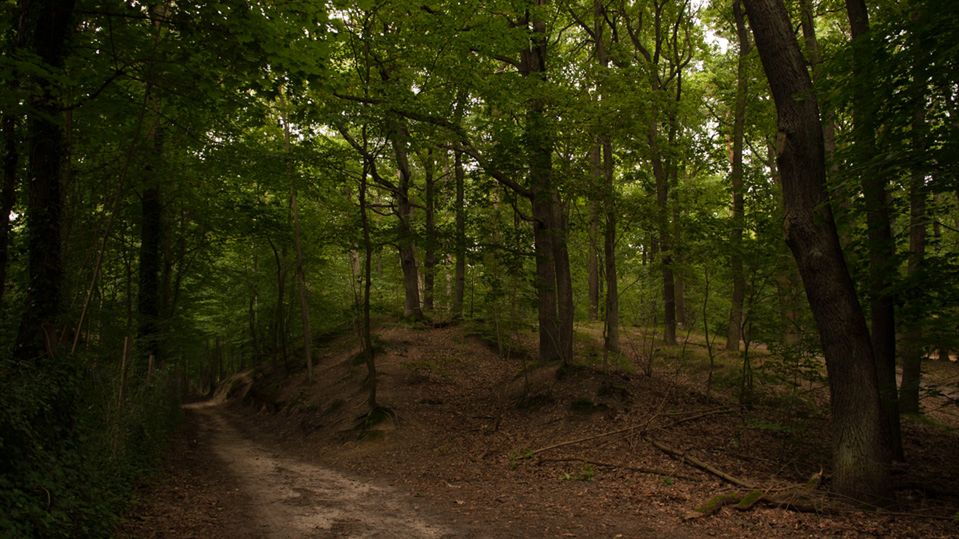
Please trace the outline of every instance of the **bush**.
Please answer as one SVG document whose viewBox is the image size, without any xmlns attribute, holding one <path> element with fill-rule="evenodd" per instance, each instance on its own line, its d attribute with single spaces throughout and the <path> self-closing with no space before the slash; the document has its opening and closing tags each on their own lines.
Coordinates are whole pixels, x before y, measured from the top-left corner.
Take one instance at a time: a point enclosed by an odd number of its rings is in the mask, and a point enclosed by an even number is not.
<svg viewBox="0 0 959 539">
<path fill-rule="evenodd" d="M 149 383 L 143 383 L 130 390 L 122 402 L 117 402 L 116 365 L 103 366 L 84 358 L 59 359 L 27 363 L 8 361 L 0 364 L 0 537 L 82 537 L 109 536 L 119 516 L 128 504 L 135 479 L 153 466 L 178 418 L 177 398 L 167 377 L 161 370 Z"/>
</svg>

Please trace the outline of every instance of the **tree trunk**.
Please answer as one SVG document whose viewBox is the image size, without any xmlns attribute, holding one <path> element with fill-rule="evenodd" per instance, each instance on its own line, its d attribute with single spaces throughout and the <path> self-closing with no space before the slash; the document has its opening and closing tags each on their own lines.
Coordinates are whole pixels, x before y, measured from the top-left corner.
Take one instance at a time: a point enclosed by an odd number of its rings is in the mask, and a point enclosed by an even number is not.
<svg viewBox="0 0 959 539">
<path fill-rule="evenodd" d="M 739 44 L 737 75 L 737 85 L 734 118 L 731 179 L 732 193 L 732 224 L 730 232 L 730 263 L 733 286 L 727 333 L 726 351 L 738 351 L 742 337 L 743 305 L 745 294 L 745 284 L 742 241 L 745 223 L 744 207 L 743 154 L 746 106 L 748 95 L 747 63 L 750 46 L 744 15 L 739 0 L 734 0 L 733 7 Z"/>
<path fill-rule="evenodd" d="M 614 166 L 611 141 L 605 136 L 602 141 L 604 158 L 604 164 L 606 201 L 605 205 L 606 209 L 604 239 L 604 255 L 606 284 L 605 349 L 610 352 L 616 352 L 620 351 L 619 332 L 619 315 L 618 276 L 616 262 L 616 234 L 617 218 L 615 198 L 614 175 Z"/>
<path fill-rule="evenodd" d="M 466 260 L 465 213 L 465 174 L 462 161 L 462 152 L 454 151 L 454 174 L 456 195 L 455 212 L 455 272 L 453 292 L 452 311 L 451 316 L 453 320 L 462 320 L 465 289 Z"/>
<path fill-rule="evenodd" d="M 10 215 L 16 200 L 16 193 L 18 182 L 18 175 L 19 159 L 16 123 L 16 119 L 12 114 L 7 114 L 0 120 L 4 144 L 2 168 L 2 187 L 0 187 L 0 305 L 2 307 L 6 289 L 6 272 L 9 257 L 8 253 L 10 233 Z"/>
<path fill-rule="evenodd" d="M 555 263 L 557 284 L 557 304 L 558 310 L 560 358 L 564 365 L 572 362 L 573 352 L 573 338 L 574 306 L 572 282 L 567 242 L 567 220 L 564 206 L 558 193 L 554 187 L 551 192 L 552 196 L 554 262 Z"/>
<path fill-rule="evenodd" d="M 159 297 L 159 276 L 161 261 L 160 247 L 162 240 L 162 207 L 156 171 L 151 164 L 144 172 L 147 185 L 141 196 L 141 214 L 137 309 L 139 322 L 138 333 L 138 344 L 140 349 L 139 360 L 144 362 L 150 355 L 159 359 L 159 316 L 160 312 Z"/>
<path fill-rule="evenodd" d="M 286 257 L 284 248 L 282 255 L 271 239 L 269 242 L 274 255 L 276 271 L 277 297 L 273 324 L 274 350 L 274 355 L 279 354 L 282 359 L 284 368 L 287 367 L 288 356 L 286 326 L 285 310 L 286 270 L 284 266 L 284 261 Z"/>
<path fill-rule="evenodd" d="M 414 234 L 412 224 L 412 206 L 409 196 L 409 192 L 412 181 L 412 174 L 408 156 L 408 134 L 400 118 L 394 116 L 389 119 L 390 140 L 399 173 L 399 181 L 397 197 L 398 234 L 397 243 L 403 277 L 404 289 L 404 316 L 416 320 L 424 320 L 420 304 L 418 273 L 414 249 Z"/>
<path fill-rule="evenodd" d="M 367 384 L 368 388 L 368 407 L 371 411 L 377 408 L 377 387 L 375 357 L 375 352 L 372 341 L 370 318 L 370 302 L 372 263 L 372 244 L 370 234 L 370 227 L 367 206 L 368 170 L 368 163 L 364 160 L 363 171 L 360 184 L 359 198 L 361 217 L 364 250 L 362 316 L 361 331 L 362 345 L 368 372 Z M 363 142 L 365 150 L 367 144 L 366 127 L 363 127 Z"/>
<path fill-rule="evenodd" d="M 910 317 L 905 338 L 905 348 L 902 359 L 902 379 L 900 387 L 899 400 L 900 412 L 915 414 L 920 413 L 919 394 L 921 375 L 921 364 L 924 356 L 922 326 L 924 319 L 923 313 L 924 305 L 917 305 L 914 299 L 910 306 Z M 913 287 L 919 286 L 923 272 L 926 238 L 926 191 L 924 183 L 925 172 L 919 165 L 914 165 L 909 186 L 910 213 L 908 273 Z M 915 155 L 923 155 L 925 148 L 924 138 L 925 130 L 925 113 L 922 103 L 917 108 L 913 119 L 912 134 Z"/>
<path fill-rule="evenodd" d="M 295 259 L 296 259 L 295 272 L 303 333 L 304 360 L 306 365 L 308 382 L 313 382 L 312 339 L 312 333 L 308 293 L 305 276 L 301 226 L 297 201 L 296 178 L 292 159 L 289 121 L 286 98 L 281 88 L 280 96 L 282 111 L 282 120 L 284 132 L 284 149 L 286 156 L 286 172 L 290 187 L 290 216 L 292 221 Z"/>
<path fill-rule="evenodd" d="M 669 195 L 669 182 L 668 173 L 663 162 L 658 140 L 658 121 L 654 119 L 648 130 L 647 137 L 653 156 L 653 168 L 656 187 L 656 197 L 658 213 L 658 250 L 661 267 L 664 308 L 664 341 L 668 344 L 676 344 L 675 289 L 674 285 L 668 205 Z"/>
<path fill-rule="evenodd" d="M 598 137 L 595 160 L 597 170 L 594 174 L 597 180 L 602 186 L 605 224 L 604 231 L 603 254 L 606 290 L 604 334 L 605 333 L 604 345 L 606 352 L 618 352 L 620 348 L 619 337 L 619 319 L 618 278 L 616 262 L 616 231 L 617 215 L 614 179 L 614 162 L 611 137 L 607 132 Z M 607 26 L 606 9 L 602 0 L 594 0 L 593 5 L 594 11 L 593 30 L 595 42 L 595 58 L 601 72 L 605 72 L 609 65 L 609 55 L 604 35 Z"/>
<path fill-rule="evenodd" d="M 876 110 L 871 85 L 871 65 L 873 61 L 869 54 L 869 22 L 864 0 L 847 0 L 846 5 L 851 27 L 854 52 L 854 72 L 857 79 L 854 89 L 853 115 L 855 146 L 866 211 L 869 263 L 869 288 L 871 323 L 871 335 L 874 351 L 888 447 L 897 461 L 903 459 L 896 379 L 896 338 L 894 300 L 891 288 L 896 271 L 895 260 L 895 247 L 891 230 L 886 172 L 866 163 L 877 154 L 875 139 L 876 124 Z"/>
<path fill-rule="evenodd" d="M 589 221 L 588 225 L 587 266 L 588 294 L 588 318 L 592 321 L 599 320 L 600 282 L 600 260 L 598 247 L 600 223 L 600 208 L 597 200 L 590 200 L 588 203 Z M 590 154 L 591 175 L 597 183 L 605 183 L 601 158 L 602 147 L 598 142 L 593 144 Z"/>
<path fill-rule="evenodd" d="M 889 503 L 892 494 L 889 473 L 890 454 L 883 447 L 882 416 L 876 370 L 868 328 L 842 253 L 826 190 L 825 157 L 818 105 L 804 61 L 782 0 L 744 0 L 751 26 L 777 109 L 778 123 L 777 159 L 783 184 L 786 239 L 795 257 L 819 332 L 830 382 L 833 440 L 833 486 L 838 492 L 853 499 L 880 504 Z"/>
<path fill-rule="evenodd" d="M 27 143 L 28 151 L 26 216 L 27 220 L 28 283 L 24 313 L 21 318 L 15 345 L 15 354 L 23 360 L 53 355 L 57 332 L 56 328 L 61 296 L 62 271 L 60 236 L 61 211 L 60 174 L 65 151 L 63 127 L 58 123 L 61 116 L 57 79 L 41 76 L 32 81 L 37 88 L 31 100 L 27 124 Z M 28 3 L 21 3 L 21 17 L 27 24 L 23 41 L 26 49 L 38 57 L 46 70 L 57 73 L 63 65 L 65 44 L 72 27 L 74 0 L 36 0 Z"/>
<path fill-rule="evenodd" d="M 432 148 L 428 148 L 426 160 L 424 164 L 426 189 L 425 232 L 424 277 L 424 290 L 423 307 L 429 311 L 434 310 L 434 294 L 435 268 L 437 263 L 436 254 L 435 199 L 435 186 L 433 152 Z"/>
<path fill-rule="evenodd" d="M 529 170 L 529 180 L 533 211 L 534 245 L 536 264 L 536 285 L 538 300 L 539 338 L 539 354 L 541 360 L 568 363 L 572 357 L 572 291 L 566 242 L 565 223 L 559 197 L 553 184 L 552 158 L 553 142 L 544 98 L 537 96 L 528 100 L 526 113 L 525 144 Z M 521 75 L 545 83 L 547 46 L 545 21 L 534 11 L 529 21 L 532 28 L 531 45 L 521 51 Z M 546 0 L 534 0 L 537 6 L 546 4 Z"/>
</svg>

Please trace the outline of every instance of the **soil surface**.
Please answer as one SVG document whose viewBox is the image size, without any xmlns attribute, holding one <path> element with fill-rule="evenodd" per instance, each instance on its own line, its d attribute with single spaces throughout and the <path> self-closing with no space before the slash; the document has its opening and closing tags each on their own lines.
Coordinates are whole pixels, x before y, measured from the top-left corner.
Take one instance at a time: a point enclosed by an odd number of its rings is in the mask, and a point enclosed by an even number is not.
<svg viewBox="0 0 959 539">
<path fill-rule="evenodd" d="M 531 361 L 524 350 L 533 348 L 529 335 L 492 345 L 460 328 L 420 329 L 385 326 L 377 334 L 379 401 L 391 410 L 380 422 L 362 420 L 366 409 L 365 371 L 352 337 L 332 338 L 318 351 L 313 383 L 301 373 L 268 366 L 242 373 L 223 384 L 214 401 L 225 404 L 190 406 L 163 473 L 141 491 L 140 500 L 118 534 L 125 537 L 958 537 L 959 463 L 954 450 L 959 439 L 951 420 L 955 407 L 944 390 L 929 393 L 923 403 L 931 419 L 904 421 L 908 465 L 896 467 L 896 510 L 862 512 L 832 499 L 823 510 L 795 510 L 782 504 L 782 492 L 802 492 L 802 500 L 824 500 L 829 474 L 829 428 L 824 386 L 812 380 L 786 390 L 780 381 L 764 384 L 764 374 L 776 366 L 756 354 L 756 395 L 749 409 L 738 406 L 735 379 L 739 358 L 718 356 L 712 377 L 706 374 L 702 352 L 692 340 L 680 350 L 659 349 L 655 364 L 628 354 L 604 365 L 590 328 L 581 328 L 576 351 L 581 364 L 567 370 Z M 769 497 L 745 511 L 726 506 L 709 515 L 702 514 L 704 503 L 720 495 L 750 491 L 735 482 L 751 485 Z M 929 364 L 930 382 L 951 388 L 956 382 L 957 365 Z"/>
</svg>

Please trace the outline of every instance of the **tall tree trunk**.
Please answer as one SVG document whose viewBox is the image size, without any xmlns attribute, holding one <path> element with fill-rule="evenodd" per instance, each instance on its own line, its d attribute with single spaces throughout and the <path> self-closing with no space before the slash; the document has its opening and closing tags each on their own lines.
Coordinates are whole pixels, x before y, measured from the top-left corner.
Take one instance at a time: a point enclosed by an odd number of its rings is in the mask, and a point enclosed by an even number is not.
<svg viewBox="0 0 959 539">
<path fill-rule="evenodd" d="M 305 276 L 302 236 L 299 212 L 297 201 L 296 178 L 292 159 L 289 120 L 285 95 L 281 89 L 280 95 L 282 111 L 282 120 L 284 132 L 284 149 L 286 156 L 286 173 L 290 186 L 290 215 L 293 227 L 294 252 L 296 261 L 295 272 L 303 333 L 304 360 L 306 365 L 308 382 L 313 382 L 312 337 L 312 333 L 308 292 Z"/>
<path fill-rule="evenodd" d="M 600 282 L 600 259 L 598 246 L 600 225 L 600 208 L 598 200 L 588 200 L 588 229 L 587 262 L 588 300 L 588 318 L 593 321 L 599 320 Z M 590 156 L 591 176 L 598 182 L 605 183 L 601 155 L 602 150 L 601 145 L 598 141 L 591 146 Z"/>
<path fill-rule="evenodd" d="M 676 326 L 675 291 L 673 271 L 668 204 L 669 198 L 669 183 L 668 172 L 663 160 L 658 139 L 658 120 L 654 119 L 648 129 L 647 138 L 653 157 L 652 161 L 656 188 L 656 196 L 658 220 L 658 247 L 659 261 L 661 265 L 662 287 L 664 306 L 664 341 L 668 344 L 676 344 Z"/>
<path fill-rule="evenodd" d="M 56 338 L 57 317 L 61 299 L 62 271 L 60 236 L 61 211 L 60 175 L 64 152 L 64 137 L 56 78 L 41 76 L 32 81 L 37 88 L 31 100 L 27 124 L 27 145 L 29 153 L 27 172 L 27 202 L 26 207 L 28 263 L 29 280 L 26 295 L 26 306 L 20 321 L 15 347 L 15 354 L 24 360 L 53 355 Z M 21 3 L 21 15 L 26 31 L 22 40 L 26 49 L 38 57 L 47 71 L 58 72 L 63 65 L 66 40 L 71 31 L 74 0 L 35 0 Z"/>
<path fill-rule="evenodd" d="M 433 158 L 433 149 L 429 147 L 424 165 L 426 190 L 425 231 L 424 276 L 424 290 L 423 307 L 431 312 L 434 308 L 434 294 L 435 268 L 437 264 L 436 253 L 435 201 L 435 164 Z"/>
<path fill-rule="evenodd" d="M 404 289 L 404 316 L 416 320 L 424 320 L 420 304 L 418 273 L 414 249 L 414 235 L 412 223 L 412 213 L 413 207 L 409 197 L 409 192 L 412 181 L 412 174 L 408 156 L 408 133 L 400 118 L 393 116 L 389 119 L 390 140 L 399 172 L 399 181 L 397 197 L 398 234 L 397 243 L 403 277 Z"/>
<path fill-rule="evenodd" d="M 451 315 L 453 320 L 462 320 L 465 289 L 466 263 L 465 209 L 465 173 L 462 161 L 462 152 L 454 151 L 454 175 L 456 195 L 455 210 L 455 272 L 453 292 L 452 311 Z"/>
<path fill-rule="evenodd" d="M 375 352 L 372 341 L 370 315 L 370 302 L 372 263 L 372 244 L 370 234 L 370 228 L 367 205 L 368 171 L 369 164 L 365 159 L 360 183 L 359 200 L 360 207 L 364 249 L 362 315 L 361 331 L 362 345 L 368 372 L 367 384 L 368 388 L 368 407 L 371 411 L 377 408 L 377 387 L 375 357 Z M 363 126 L 363 143 L 365 151 L 367 144 L 366 127 Z"/>
<path fill-rule="evenodd" d="M 923 306 L 912 301 L 905 339 L 905 348 L 902 359 L 902 380 L 900 385 L 899 404 L 901 412 L 915 414 L 920 413 L 919 398 L 923 352 Z M 926 238 L 926 191 L 924 183 L 925 172 L 919 165 L 914 165 L 911 175 L 909 189 L 910 211 L 908 275 L 914 287 L 919 285 L 923 272 Z M 925 116 L 924 105 L 920 104 L 915 110 L 912 127 L 913 148 L 916 156 L 923 155 L 925 148 L 924 136 L 925 132 Z"/>
<path fill-rule="evenodd" d="M 141 212 L 138 287 L 138 325 L 139 367 L 143 372 L 152 358 L 155 365 L 161 360 L 160 348 L 161 286 L 160 277 L 164 236 L 163 204 L 160 186 L 159 169 L 163 159 L 163 134 L 161 125 L 161 102 L 156 91 L 156 68 L 157 60 L 153 59 L 147 67 L 144 104 L 146 112 L 149 116 L 146 143 L 149 152 L 143 172 L 143 191 L 141 195 Z M 166 7 L 157 5 L 150 8 L 149 13 L 151 20 L 154 44 L 159 43 L 163 33 L 160 18 L 165 16 Z"/>
<path fill-rule="evenodd" d="M 746 106 L 748 89 L 747 63 L 750 46 L 744 14 L 739 0 L 734 0 L 733 7 L 739 44 L 737 75 L 737 83 L 734 118 L 731 179 L 732 193 L 732 224 L 730 232 L 730 263 L 733 286 L 727 333 L 726 351 L 738 351 L 742 337 L 743 305 L 745 294 L 745 282 L 743 256 L 743 235 L 745 223 L 744 205 L 743 154 Z"/>
<path fill-rule="evenodd" d="M 833 483 L 835 490 L 853 499 L 882 504 L 889 503 L 892 494 L 889 473 L 890 456 L 883 446 L 882 416 L 876 370 L 868 328 L 842 253 L 826 190 L 825 157 L 818 105 L 805 63 L 782 0 L 744 0 L 751 26 L 776 105 L 778 121 L 778 163 L 783 185 L 786 239 L 795 257 L 820 335 L 830 382 L 833 440 Z"/>
<path fill-rule="evenodd" d="M 598 170 L 595 175 L 602 186 L 605 225 L 604 230 L 603 253 L 606 293 L 604 325 L 605 333 L 604 345 L 607 352 L 618 352 L 620 348 L 619 337 L 619 315 L 618 278 L 616 262 L 616 232 L 617 212 L 614 179 L 614 162 L 611 136 L 607 132 L 598 136 L 596 152 L 597 169 L 601 161 L 601 178 Z M 594 0 L 593 5 L 594 10 L 593 29 L 595 44 L 595 58 L 601 72 L 605 72 L 608 68 L 610 60 L 604 33 L 607 26 L 605 6 L 603 0 Z"/>
<path fill-rule="evenodd" d="M 673 171 L 672 187 L 670 192 L 672 219 L 672 231 L 675 255 L 674 262 L 681 270 L 674 273 L 675 305 L 677 324 L 687 326 L 687 312 L 685 292 L 685 279 L 683 273 L 682 242 L 682 212 L 679 197 L 678 166 Z"/>
<path fill-rule="evenodd" d="M 801 342 L 801 335 L 799 330 L 800 302 L 797 291 L 801 288 L 801 280 L 796 271 L 795 264 L 787 250 L 783 248 L 785 252 L 780 256 L 777 264 L 778 268 L 775 278 L 783 328 L 781 338 L 781 343 L 788 353 L 794 353 Z M 777 151 L 772 141 L 767 141 L 767 155 L 768 163 L 774 183 L 782 190 L 782 181 L 776 161 Z M 779 213 L 784 214 L 782 197 L 778 199 Z"/>
<path fill-rule="evenodd" d="M 527 102 L 525 134 L 525 144 L 529 170 L 529 180 L 533 211 L 534 245 L 536 265 L 536 284 L 538 300 L 539 336 L 539 354 L 542 361 L 560 361 L 565 364 L 572 359 L 572 291 L 563 214 L 558 194 L 553 183 L 552 158 L 553 142 L 544 98 L 537 96 Z M 531 46 L 522 50 L 520 71 L 523 76 L 545 83 L 547 45 L 545 23 L 536 11 L 527 14 L 532 29 Z M 537 6 L 544 5 L 547 0 L 534 0 Z"/>
<path fill-rule="evenodd" d="M 138 331 L 138 343 L 140 350 L 140 368 L 144 368 L 149 357 L 159 358 L 159 321 L 160 309 L 159 298 L 161 254 L 160 249 L 163 235 L 162 222 L 162 204 L 155 165 L 149 164 L 144 171 L 144 180 L 147 185 L 141 196 L 141 212 L 137 310 L 139 322 Z M 159 137 L 155 145 L 156 151 L 160 151 Z"/>
<path fill-rule="evenodd" d="M 865 0 L 847 0 L 846 5 L 851 27 L 854 51 L 854 70 L 857 80 L 854 89 L 853 115 L 855 146 L 866 211 L 869 263 L 869 289 L 872 339 L 883 411 L 886 443 L 896 460 L 903 460 L 896 380 L 896 339 L 894 298 L 891 288 L 895 271 L 895 245 L 892 237 L 886 172 L 866 163 L 877 154 L 875 133 L 877 127 L 876 110 L 871 85 L 872 59 L 869 53 L 869 24 Z"/>
<path fill-rule="evenodd" d="M 573 352 L 573 338 L 574 306 L 572 282 L 567 242 L 567 232 L 568 226 L 565 209 L 557 190 L 553 187 L 552 191 L 553 235 L 554 260 L 556 271 L 557 306 L 558 310 L 560 358 L 564 365 L 572 362 Z"/>
<path fill-rule="evenodd" d="M 616 236 L 617 216 L 614 180 L 614 166 L 611 140 L 606 136 L 602 141 L 604 161 L 606 204 L 604 239 L 604 254 L 606 283 L 605 324 L 605 349 L 610 352 L 616 352 L 620 351 L 619 323 L 618 276 L 616 262 Z"/>
<path fill-rule="evenodd" d="M 6 289 L 6 280 L 10 231 L 10 216 L 16 201 L 16 193 L 18 181 L 19 156 L 16 123 L 16 118 L 11 114 L 5 114 L 0 121 L 3 139 L 2 184 L 0 188 L 0 305 L 2 307 Z"/>
<path fill-rule="evenodd" d="M 274 351 L 274 355 L 279 354 L 282 360 L 284 368 L 287 368 L 288 359 L 287 336 L 285 310 L 286 270 L 284 264 L 286 256 L 285 248 L 280 252 L 272 240 L 268 240 L 274 255 L 274 259 L 276 267 L 276 273 L 277 295 L 273 325 Z"/>
</svg>

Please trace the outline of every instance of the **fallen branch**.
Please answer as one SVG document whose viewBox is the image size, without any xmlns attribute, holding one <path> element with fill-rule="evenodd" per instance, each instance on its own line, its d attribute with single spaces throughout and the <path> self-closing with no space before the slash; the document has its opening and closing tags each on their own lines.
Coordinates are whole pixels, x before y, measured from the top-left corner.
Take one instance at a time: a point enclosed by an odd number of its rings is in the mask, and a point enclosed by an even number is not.
<svg viewBox="0 0 959 539">
<path fill-rule="evenodd" d="M 762 503 L 786 508 L 794 511 L 820 514 L 828 512 L 833 513 L 840 512 L 834 504 L 830 504 L 828 494 L 816 491 L 822 477 L 821 472 L 813 475 L 805 485 L 795 485 L 776 490 L 752 488 L 748 490 L 723 493 L 712 497 L 701 504 L 685 516 L 685 520 L 707 516 L 718 512 L 722 507 L 731 505 L 736 509 L 742 511 L 750 510 Z"/>
<path fill-rule="evenodd" d="M 531 451 L 528 455 L 531 457 L 544 452 L 566 446 L 573 445 L 602 438 L 639 430 L 641 434 L 672 428 L 681 424 L 713 415 L 731 412 L 733 408 L 723 407 L 698 413 L 689 417 L 676 420 L 668 425 L 653 428 L 649 428 L 648 422 L 640 425 L 636 425 L 572 440 L 565 441 Z"/>
<path fill-rule="evenodd" d="M 646 438 L 647 441 L 655 447 L 668 454 L 681 460 L 681 462 L 688 463 L 701 470 L 717 477 L 732 484 L 748 489 L 753 489 L 756 487 L 751 483 L 720 470 L 705 462 L 685 453 L 677 450 L 652 438 Z"/>
<path fill-rule="evenodd" d="M 537 461 L 537 465 L 552 462 L 579 462 L 601 467 L 616 468 L 641 473 L 685 480 L 695 482 L 701 481 L 694 477 L 659 469 L 629 465 L 604 462 L 581 458 L 570 457 L 565 458 L 541 459 Z"/>
</svg>

